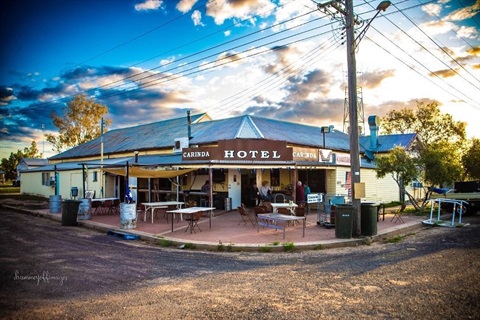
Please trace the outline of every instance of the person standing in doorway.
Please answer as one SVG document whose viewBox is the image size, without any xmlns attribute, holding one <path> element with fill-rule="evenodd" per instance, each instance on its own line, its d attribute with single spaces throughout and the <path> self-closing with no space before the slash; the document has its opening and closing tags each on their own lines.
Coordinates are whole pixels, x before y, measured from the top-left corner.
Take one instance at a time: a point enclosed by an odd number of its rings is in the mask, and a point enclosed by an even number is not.
<svg viewBox="0 0 480 320">
<path fill-rule="evenodd" d="M 261 200 L 260 191 L 256 183 L 253 183 L 252 187 L 250 191 L 251 192 L 250 197 L 250 198 L 253 203 L 253 204 L 255 207 L 260 205 Z"/>
<path fill-rule="evenodd" d="M 304 188 L 301 181 L 299 181 L 297 182 L 296 193 L 296 202 L 298 205 L 306 203 L 305 202 L 305 195 Z"/>
<path fill-rule="evenodd" d="M 308 182 L 305 182 L 304 185 L 304 189 L 305 199 L 306 203 L 308 199 L 307 199 L 309 194 L 311 193 L 311 190 L 308 184 Z"/>
</svg>

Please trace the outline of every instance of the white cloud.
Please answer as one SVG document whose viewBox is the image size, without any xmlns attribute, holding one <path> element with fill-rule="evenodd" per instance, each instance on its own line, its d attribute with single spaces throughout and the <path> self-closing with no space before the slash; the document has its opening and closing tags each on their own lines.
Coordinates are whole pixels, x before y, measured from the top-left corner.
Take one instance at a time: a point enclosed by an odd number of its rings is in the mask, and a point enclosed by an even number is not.
<svg viewBox="0 0 480 320">
<path fill-rule="evenodd" d="M 146 0 L 142 3 L 139 3 L 134 6 L 135 8 L 135 10 L 140 11 L 157 10 L 160 8 L 163 2 L 162 0 Z"/>
<path fill-rule="evenodd" d="M 431 3 L 424 6 L 422 6 L 422 11 L 426 12 L 429 16 L 437 16 L 440 14 L 442 7 L 441 5 Z"/>
<path fill-rule="evenodd" d="M 201 20 L 202 19 L 202 15 L 200 11 L 196 10 L 192 13 L 191 17 L 193 21 L 195 26 L 201 25 L 199 26 L 204 26 L 204 25 Z"/>
<path fill-rule="evenodd" d="M 224 35 L 227 37 L 231 35 L 231 31 L 229 30 L 228 30 L 224 32 Z"/>
<path fill-rule="evenodd" d="M 476 1 L 474 5 L 466 7 L 461 8 L 455 11 L 448 15 L 445 19 L 453 21 L 460 21 L 468 19 L 474 17 L 478 12 L 480 8 L 480 2 Z"/>
<path fill-rule="evenodd" d="M 479 36 L 478 31 L 473 27 L 469 27 L 461 26 L 459 30 L 457 31 L 457 35 L 462 38 L 475 39 Z"/>
<path fill-rule="evenodd" d="M 181 0 L 177 5 L 176 7 L 180 12 L 185 13 L 189 11 L 190 11 L 197 1 L 198 0 Z"/>
<path fill-rule="evenodd" d="M 216 24 L 219 25 L 223 24 L 226 19 L 237 18 L 244 20 L 251 19 L 255 16 L 265 17 L 269 15 L 275 6 L 270 0 L 252 0 L 240 1 L 218 0 L 213 2 L 209 2 L 207 5 L 207 15 L 213 17 Z"/>
</svg>

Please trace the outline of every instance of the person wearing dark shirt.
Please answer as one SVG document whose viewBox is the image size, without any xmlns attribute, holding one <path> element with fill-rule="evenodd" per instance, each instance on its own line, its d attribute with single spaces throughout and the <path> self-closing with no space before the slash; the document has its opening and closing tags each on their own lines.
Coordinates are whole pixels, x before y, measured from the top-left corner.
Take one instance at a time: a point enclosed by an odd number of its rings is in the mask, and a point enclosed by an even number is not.
<svg viewBox="0 0 480 320">
<path fill-rule="evenodd" d="M 297 182 L 296 193 L 296 203 L 299 204 L 305 203 L 305 194 L 303 186 L 301 181 L 299 181 Z"/>
<path fill-rule="evenodd" d="M 203 192 L 207 192 L 207 194 L 210 190 L 210 185 L 209 180 L 206 180 L 205 184 L 201 187 L 201 191 Z"/>
</svg>

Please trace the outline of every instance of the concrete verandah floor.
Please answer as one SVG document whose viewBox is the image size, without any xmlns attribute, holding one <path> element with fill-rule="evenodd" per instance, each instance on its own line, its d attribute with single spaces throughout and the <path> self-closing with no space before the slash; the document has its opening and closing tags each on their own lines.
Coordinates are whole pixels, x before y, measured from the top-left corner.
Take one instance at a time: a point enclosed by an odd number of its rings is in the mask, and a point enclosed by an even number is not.
<svg viewBox="0 0 480 320">
<path fill-rule="evenodd" d="M 317 224 L 317 212 L 313 212 L 307 215 L 305 237 L 303 235 L 301 224 L 290 225 L 286 227 L 285 238 L 283 240 L 283 231 L 269 228 L 258 227 L 248 222 L 244 224 L 240 215 L 237 210 L 227 211 L 215 210 L 211 223 L 211 229 L 209 226 L 210 222 L 206 213 L 199 222 L 200 230 L 196 229 L 196 233 L 185 232 L 188 225 L 186 221 L 175 219 L 173 225 L 174 229 L 172 233 L 171 215 L 168 215 L 168 222 L 163 212 L 158 211 L 152 224 L 150 214 L 143 222 L 143 213 L 139 214 L 136 228 L 123 230 L 130 233 L 148 234 L 152 236 L 166 239 L 178 242 L 207 243 L 214 245 L 222 244 L 239 246 L 244 245 L 250 246 L 254 245 L 259 246 L 271 244 L 275 242 L 280 243 L 292 242 L 296 245 L 302 244 L 325 244 L 335 242 L 349 241 L 352 239 L 338 239 L 335 235 L 335 228 L 328 229 Z M 421 225 L 422 218 L 413 216 L 402 216 L 404 223 L 392 221 L 393 214 L 385 214 L 385 220 L 380 219 L 377 225 L 377 235 L 395 232 L 417 225 Z M 92 214 L 91 220 L 80 220 L 85 224 L 93 223 L 111 227 L 113 229 L 120 229 L 120 213 L 109 215 L 102 215 Z"/>
</svg>

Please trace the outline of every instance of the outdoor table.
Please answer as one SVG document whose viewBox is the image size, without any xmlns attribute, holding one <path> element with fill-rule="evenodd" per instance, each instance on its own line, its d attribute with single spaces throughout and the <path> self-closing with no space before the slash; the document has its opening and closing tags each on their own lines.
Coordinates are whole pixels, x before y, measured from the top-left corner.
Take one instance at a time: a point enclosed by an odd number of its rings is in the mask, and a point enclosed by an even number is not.
<svg viewBox="0 0 480 320">
<path fill-rule="evenodd" d="M 273 213 L 277 213 L 278 212 L 278 208 L 287 208 L 291 213 L 293 215 L 295 211 L 295 208 L 299 206 L 298 205 L 294 203 L 271 203 L 271 205 L 273 209 Z"/>
<path fill-rule="evenodd" d="M 257 234 L 259 231 L 259 227 L 261 226 L 281 230 L 283 230 L 283 239 L 285 239 L 285 228 L 288 222 L 292 221 L 294 222 L 299 220 L 303 220 L 303 237 L 305 237 L 306 221 L 306 216 L 298 216 L 286 215 L 274 213 L 269 213 L 267 214 L 257 214 Z M 276 223 L 282 223 L 281 225 Z"/>
<path fill-rule="evenodd" d="M 216 207 L 187 207 L 189 208 L 185 208 L 179 209 L 166 211 L 167 213 L 174 214 L 176 213 L 193 215 L 198 212 L 202 212 L 209 211 L 209 226 L 211 229 L 211 223 L 212 213 L 215 208 Z M 172 233 L 173 231 L 173 216 L 172 218 Z"/>
<path fill-rule="evenodd" d="M 184 204 L 183 202 L 173 201 L 167 201 L 163 202 L 147 202 L 141 203 L 145 206 L 144 215 L 144 223 L 146 220 L 147 211 L 149 210 L 151 211 L 152 223 L 154 223 L 154 213 L 155 209 L 168 208 L 168 206 L 173 205 L 177 205 L 175 206 L 180 207 Z"/>
</svg>

